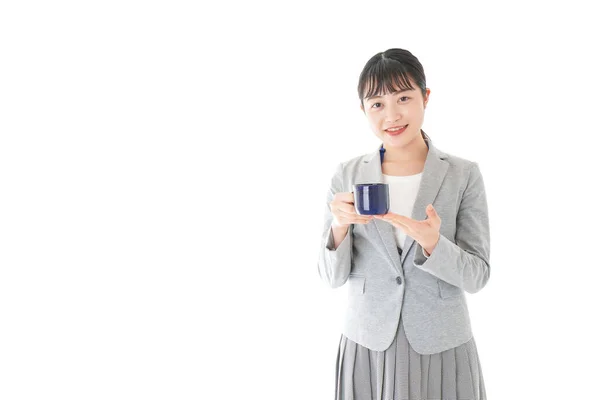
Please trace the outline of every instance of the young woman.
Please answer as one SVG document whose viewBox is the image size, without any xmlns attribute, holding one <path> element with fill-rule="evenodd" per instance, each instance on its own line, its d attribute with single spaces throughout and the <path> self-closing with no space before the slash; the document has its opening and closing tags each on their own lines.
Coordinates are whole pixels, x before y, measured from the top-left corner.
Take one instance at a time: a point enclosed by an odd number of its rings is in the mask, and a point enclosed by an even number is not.
<svg viewBox="0 0 600 400">
<path fill-rule="evenodd" d="M 483 179 L 477 162 L 446 153 L 434 146 L 431 139 L 421 128 L 430 93 L 421 64 L 413 54 L 403 49 L 390 49 L 372 56 L 360 75 L 358 89 L 361 107 L 373 131 L 382 143 L 376 150 L 337 164 L 328 193 L 324 227 L 318 267 L 320 277 L 332 288 L 348 286 L 348 302 L 336 363 L 335 400 L 486 400 L 486 392 L 475 340 L 472 333 L 465 293 L 475 294 L 486 285 L 490 276 L 490 240 L 487 204 Z M 357 214 L 354 208 L 352 186 L 357 183 L 388 183 L 390 192 L 390 210 L 386 215 L 366 216 Z"/>
</svg>

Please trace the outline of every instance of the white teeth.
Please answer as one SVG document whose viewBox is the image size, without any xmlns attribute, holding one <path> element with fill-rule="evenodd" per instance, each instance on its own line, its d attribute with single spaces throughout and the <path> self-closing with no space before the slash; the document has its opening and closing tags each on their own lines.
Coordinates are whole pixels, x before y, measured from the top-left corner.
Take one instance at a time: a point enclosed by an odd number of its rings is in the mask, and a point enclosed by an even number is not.
<svg viewBox="0 0 600 400">
<path fill-rule="evenodd" d="M 397 131 L 404 128 L 406 125 L 399 128 L 389 129 L 386 129 L 389 131 L 393 131 L 391 132 L 396 131 Z"/>
</svg>

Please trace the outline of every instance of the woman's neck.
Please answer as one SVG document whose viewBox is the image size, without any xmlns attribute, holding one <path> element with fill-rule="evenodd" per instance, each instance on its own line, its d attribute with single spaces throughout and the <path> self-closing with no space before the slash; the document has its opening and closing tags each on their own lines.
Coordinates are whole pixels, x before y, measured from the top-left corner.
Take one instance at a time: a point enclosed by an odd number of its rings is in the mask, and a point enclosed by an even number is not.
<svg viewBox="0 0 600 400">
<path fill-rule="evenodd" d="M 401 164 L 405 165 L 410 164 L 416 164 L 423 163 L 427 157 L 428 150 L 429 150 L 426 142 L 422 135 L 419 135 L 416 139 L 407 144 L 405 147 L 400 148 L 386 147 L 384 143 L 385 150 L 384 155 L 384 163 L 397 164 Z"/>
</svg>

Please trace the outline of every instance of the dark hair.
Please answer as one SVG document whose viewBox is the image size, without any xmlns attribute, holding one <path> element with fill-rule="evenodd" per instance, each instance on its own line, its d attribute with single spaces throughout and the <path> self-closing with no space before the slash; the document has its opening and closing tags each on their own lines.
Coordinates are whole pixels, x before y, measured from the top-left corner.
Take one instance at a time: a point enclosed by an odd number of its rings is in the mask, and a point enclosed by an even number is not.
<svg viewBox="0 0 600 400">
<path fill-rule="evenodd" d="M 413 80 L 421 90 L 424 98 L 426 94 L 426 81 L 423 66 L 415 56 L 406 49 L 393 48 L 376 54 L 367 62 L 362 71 L 359 78 L 358 89 L 358 93 L 362 106 L 364 97 L 386 94 L 398 89 L 416 89 L 410 84 L 409 77 Z"/>
</svg>

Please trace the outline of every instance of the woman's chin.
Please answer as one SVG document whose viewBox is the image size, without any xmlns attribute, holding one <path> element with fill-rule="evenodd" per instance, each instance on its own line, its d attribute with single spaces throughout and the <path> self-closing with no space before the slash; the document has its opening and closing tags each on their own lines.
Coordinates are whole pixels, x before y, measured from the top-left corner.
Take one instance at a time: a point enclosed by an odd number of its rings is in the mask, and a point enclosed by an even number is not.
<svg viewBox="0 0 600 400">
<path fill-rule="evenodd" d="M 401 143 L 405 143 L 408 136 L 409 136 L 409 132 L 405 132 L 399 135 L 390 135 L 386 133 L 383 134 L 381 138 L 384 142 L 389 144 L 393 146 L 393 145 Z"/>
</svg>

